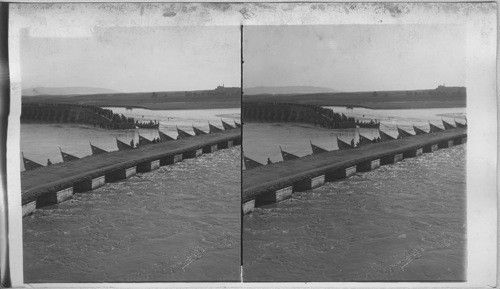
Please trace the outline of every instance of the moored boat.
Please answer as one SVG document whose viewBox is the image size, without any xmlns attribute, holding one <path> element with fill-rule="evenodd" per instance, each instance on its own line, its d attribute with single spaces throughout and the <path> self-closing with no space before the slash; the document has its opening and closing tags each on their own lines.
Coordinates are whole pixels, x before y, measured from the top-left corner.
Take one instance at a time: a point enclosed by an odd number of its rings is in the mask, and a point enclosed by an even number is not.
<svg viewBox="0 0 500 289">
<path fill-rule="evenodd" d="M 351 149 L 355 147 L 337 138 L 337 145 L 340 151 L 341 150 L 350 149 Z"/>
<path fill-rule="evenodd" d="M 103 154 L 107 153 L 107 151 L 98 147 L 94 146 L 89 140 L 90 148 L 91 146 L 92 155 L 96 155 Z"/>
<path fill-rule="evenodd" d="M 236 128 L 227 123 L 222 120 L 221 121 L 225 130 L 235 129 Z"/>
<path fill-rule="evenodd" d="M 247 170 L 262 166 L 264 165 L 260 163 L 245 156 L 244 157 L 244 161 L 245 167 Z"/>
<path fill-rule="evenodd" d="M 24 154 L 22 153 L 23 162 L 25 170 L 28 171 L 33 170 L 39 168 L 44 166 L 42 165 L 24 157 Z"/>
<path fill-rule="evenodd" d="M 117 139 L 116 139 L 118 150 L 130 150 L 134 148 L 132 146 L 125 143 Z"/>
<path fill-rule="evenodd" d="M 396 138 L 401 139 L 413 136 L 412 134 L 398 127 L 397 126 L 398 133 L 398 137 Z"/>
<path fill-rule="evenodd" d="M 428 134 L 427 133 L 427 132 L 413 125 L 413 128 L 416 135 Z"/>
<path fill-rule="evenodd" d="M 178 136 L 177 139 L 183 139 L 194 136 L 182 130 L 177 127 Z"/>
<path fill-rule="evenodd" d="M 443 120 L 442 121 L 443 125 L 445 129 L 446 130 L 455 129 L 455 127 L 449 123 Z"/>
<path fill-rule="evenodd" d="M 381 140 L 384 141 L 394 140 L 397 139 L 388 134 L 380 130 L 379 131 L 379 135 Z"/>
<path fill-rule="evenodd" d="M 283 161 L 293 160 L 294 159 L 298 159 L 299 157 L 293 154 L 286 152 L 282 150 L 281 146 L 280 145 L 281 156 L 282 154 Z"/>
<path fill-rule="evenodd" d="M 311 140 L 310 143 L 313 155 L 314 155 L 327 152 L 329 151 L 313 144 L 312 144 Z"/>
</svg>

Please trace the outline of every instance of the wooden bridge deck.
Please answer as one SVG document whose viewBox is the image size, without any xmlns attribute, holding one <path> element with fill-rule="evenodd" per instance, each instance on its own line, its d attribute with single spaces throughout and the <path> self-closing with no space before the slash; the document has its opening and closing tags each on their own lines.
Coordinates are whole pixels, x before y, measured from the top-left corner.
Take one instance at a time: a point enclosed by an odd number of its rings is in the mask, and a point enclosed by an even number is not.
<svg viewBox="0 0 500 289">
<path fill-rule="evenodd" d="M 196 150 L 211 145 L 229 141 L 237 141 L 241 140 L 241 129 L 235 129 L 226 131 L 191 137 L 190 138 L 147 145 L 143 147 L 131 150 L 109 152 L 109 153 L 85 157 L 81 159 L 57 164 L 28 171 L 21 172 L 21 182 L 22 202 L 24 204 L 48 192 L 52 192 L 68 188 L 78 181 L 95 178 L 114 171 L 132 167 L 144 162 L 157 160 L 163 158 Z"/>
<path fill-rule="evenodd" d="M 299 181 L 316 177 L 322 175 L 326 172 L 348 167 L 368 161 L 379 159 L 383 157 L 403 153 L 410 150 L 414 150 L 426 146 L 460 138 L 466 137 L 467 133 L 464 127 L 440 132 L 422 135 L 418 135 L 403 139 L 387 141 L 365 145 L 359 148 L 344 150 L 338 150 L 316 155 L 311 155 L 292 160 L 267 165 L 243 171 L 243 188 L 242 201 L 246 202 L 253 199 L 259 195 L 271 191 L 275 191 L 290 186 Z"/>
</svg>

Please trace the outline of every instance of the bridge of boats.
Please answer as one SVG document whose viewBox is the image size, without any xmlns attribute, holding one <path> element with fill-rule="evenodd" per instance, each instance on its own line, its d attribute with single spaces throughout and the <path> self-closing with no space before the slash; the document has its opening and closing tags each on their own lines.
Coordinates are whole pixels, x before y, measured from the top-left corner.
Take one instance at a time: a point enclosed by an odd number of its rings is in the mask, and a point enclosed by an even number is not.
<svg viewBox="0 0 500 289">
<path fill-rule="evenodd" d="M 467 139 L 467 127 L 457 122 L 456 127 L 443 121 L 445 130 L 430 124 L 431 128 L 429 133 L 417 128 L 415 130 L 415 135 L 398 128 L 399 136 L 394 138 L 380 131 L 380 138 L 373 140 L 360 136 L 360 141 L 357 146 L 338 140 L 339 150 L 328 151 L 311 144 L 313 154 L 301 157 L 282 151 L 284 161 L 265 165 L 244 157 L 246 169 L 243 173 L 242 214 L 250 213 L 257 207 L 282 201 L 291 197 L 294 192 L 310 190 L 329 182 L 349 177 L 359 172 L 366 172 L 377 168 L 381 166 L 395 163 L 407 158 L 417 157 L 423 153 L 430 153 L 436 150 L 466 143 Z"/>
<path fill-rule="evenodd" d="M 142 139 L 142 144 L 136 148 L 117 140 L 119 151 L 107 152 L 91 145 L 93 155 L 79 158 L 61 151 L 63 162 L 48 166 L 43 166 L 23 158 L 25 163 L 28 167 L 26 171 L 21 172 L 21 188 L 23 217 L 33 213 L 38 208 L 59 203 L 72 198 L 73 194 L 90 191 L 100 187 L 106 183 L 119 181 L 130 177 L 138 173 L 143 173 L 155 170 L 162 166 L 173 164 L 184 159 L 194 158 L 207 153 L 241 144 L 241 131 L 239 123 L 234 127 L 225 124 L 224 130 L 220 129 L 208 133 L 195 129 L 195 136 L 178 129 L 179 136 L 176 140 L 172 138 L 164 139 L 164 135 L 156 142 Z"/>
</svg>

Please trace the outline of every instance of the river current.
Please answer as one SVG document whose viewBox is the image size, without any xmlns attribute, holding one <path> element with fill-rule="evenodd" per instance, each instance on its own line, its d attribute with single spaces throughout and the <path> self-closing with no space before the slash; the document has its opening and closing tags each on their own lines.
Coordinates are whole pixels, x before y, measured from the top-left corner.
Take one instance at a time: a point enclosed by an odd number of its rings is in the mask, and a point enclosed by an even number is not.
<svg viewBox="0 0 500 289">
<path fill-rule="evenodd" d="M 314 190 L 294 193 L 292 198 L 279 203 L 256 208 L 254 212 L 243 217 L 243 280 L 248 281 L 318 281 L 322 282 L 377 281 L 464 281 L 466 273 L 466 144 L 441 150 L 364 173 L 358 173 L 353 177 L 330 183 Z M 361 134 L 373 137 L 379 136 L 377 129 L 329 130 L 304 124 L 246 123 L 243 132 L 244 136 L 243 149 L 246 156 L 263 163 L 270 157 L 272 161 L 282 161 L 279 146 L 284 150 L 302 156 L 311 154 L 310 142 L 329 150 L 337 149 L 335 137 L 345 140 L 356 138 Z M 396 125 L 413 133 L 412 124 L 428 131 L 428 121 L 442 128 L 441 119 L 451 123 L 464 121 L 465 109 L 451 109 L 392 111 L 336 108 L 334 109 L 366 120 L 375 119 L 381 120 L 381 129 L 396 137 Z"/>
<path fill-rule="evenodd" d="M 23 218 L 24 270 L 25 282 L 85 282 L 180 281 L 239 281 L 241 260 L 240 183 L 240 147 L 233 147 L 164 167 L 149 173 L 139 174 L 129 179 L 115 183 L 110 183 L 89 193 L 75 194 L 71 200 L 37 210 L 33 215 Z M 105 149 L 116 150 L 115 137 L 137 137 L 137 131 L 109 131 L 77 125 L 41 124 L 22 124 L 22 147 L 31 153 L 31 157 L 38 162 L 37 155 L 42 160 L 52 153 L 58 159 L 57 145 L 64 147 L 66 152 L 81 156 L 91 153 L 87 140 Z M 176 125 L 188 131 L 192 124 L 208 132 L 208 120 L 219 128 L 221 116 L 230 124 L 234 118 L 239 122 L 239 110 L 192 111 L 143 111 L 139 110 L 127 111 L 123 110 L 124 114 L 149 114 L 152 120 L 167 114 L 170 122 L 160 122 L 168 127 L 159 129 L 174 136 L 169 130 Z M 156 130 L 140 130 L 141 135 L 154 134 Z"/>
</svg>

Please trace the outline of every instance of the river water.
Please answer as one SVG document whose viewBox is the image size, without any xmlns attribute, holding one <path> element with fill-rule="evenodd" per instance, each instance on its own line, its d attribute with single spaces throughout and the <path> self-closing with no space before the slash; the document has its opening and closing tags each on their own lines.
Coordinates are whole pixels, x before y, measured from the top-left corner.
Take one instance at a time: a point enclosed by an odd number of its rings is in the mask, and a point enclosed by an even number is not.
<svg viewBox="0 0 500 289">
<path fill-rule="evenodd" d="M 23 218 L 24 266 L 25 282 L 81 282 L 152 281 L 239 281 L 241 260 L 240 183 L 240 147 L 233 147 L 164 167 L 150 173 L 140 174 L 124 181 L 108 184 L 89 193 L 76 194 L 72 200 L 38 210 L 33 215 Z M 87 141 L 106 149 L 115 150 L 115 137 L 132 137 L 136 131 L 110 131 L 75 125 L 50 125 L 22 124 L 22 146 L 34 161 L 38 161 L 37 154 L 42 160 L 55 150 L 54 160 L 58 157 L 57 145 L 64 147 L 66 152 L 81 156 L 91 153 Z M 208 131 L 207 119 L 221 128 L 220 117 L 231 124 L 233 118 L 239 119 L 239 110 L 234 109 L 224 110 L 171 111 L 167 114 L 171 119 L 167 126 L 178 125 L 188 131 L 191 124 Z M 156 118 L 166 112 L 152 111 L 140 111 L 135 109 L 124 113 L 148 114 Z M 147 130 L 141 131 L 147 138 Z M 169 129 L 159 128 L 168 133 Z"/>
<path fill-rule="evenodd" d="M 256 208 L 254 212 L 243 217 L 243 277 L 245 281 L 327 281 L 336 282 L 359 281 L 460 281 L 465 279 L 466 255 L 466 144 L 427 154 L 365 173 L 360 173 L 350 178 L 326 184 L 318 189 L 293 194 L 292 198 L 279 203 Z M 282 161 L 278 145 L 287 151 L 302 156 L 311 154 L 310 141 L 329 150 L 337 149 L 335 136 L 347 141 L 359 135 L 359 130 L 329 130 L 307 125 L 246 123 L 243 130 L 245 156 L 264 163 L 268 156 L 274 161 Z M 387 111 L 360 109 L 348 111 L 343 108 L 344 113 L 382 121 L 381 129 L 396 137 L 395 123 L 412 133 L 412 124 L 428 130 L 428 120 L 441 127 L 441 119 L 453 123 L 453 118 L 464 123 L 465 109 L 449 109 L 398 111 Z M 362 129 L 361 134 L 377 136 L 379 131 L 372 129 Z"/>
<path fill-rule="evenodd" d="M 284 151 L 300 156 L 312 154 L 310 142 L 327 150 L 338 150 L 336 138 L 350 143 L 352 139 L 359 142 L 359 133 L 371 139 L 379 136 L 378 129 L 363 128 L 345 129 L 328 129 L 307 124 L 289 123 L 245 123 L 243 134 L 243 147 L 245 156 L 262 163 L 266 163 L 268 157 L 273 162 L 282 161 L 280 145 Z M 466 108 L 394 110 L 374 110 L 362 108 L 356 108 L 347 111 L 345 107 L 328 107 L 339 113 L 343 113 L 348 116 L 352 116 L 363 121 L 378 120 L 381 124 L 379 129 L 393 137 L 397 137 L 397 126 L 402 129 L 414 134 L 413 125 L 429 132 L 429 122 L 439 127 L 443 128 L 441 119 L 454 125 L 454 120 L 465 124 Z"/>
<path fill-rule="evenodd" d="M 132 140 L 137 144 L 140 135 L 149 139 L 160 137 L 157 129 L 150 129 L 107 130 L 86 125 L 74 124 L 44 124 L 22 123 L 21 128 L 21 150 L 26 158 L 46 166 L 48 158 L 52 163 L 63 162 L 58 147 L 64 152 L 79 157 L 87 156 L 91 154 L 89 142 L 98 147 L 108 151 L 117 151 L 116 138 L 128 144 Z M 220 109 L 176 110 L 158 110 L 136 109 L 128 110 L 124 108 L 109 107 L 114 113 L 123 114 L 128 117 L 133 117 L 142 122 L 148 122 L 153 119 L 160 122 L 159 130 L 174 138 L 178 137 L 176 127 L 194 135 L 192 125 L 206 132 L 210 131 L 208 123 L 223 129 L 221 119 L 233 126 L 234 121 L 239 122 L 240 108 Z M 21 158 L 21 168 L 25 170 Z"/>
</svg>

